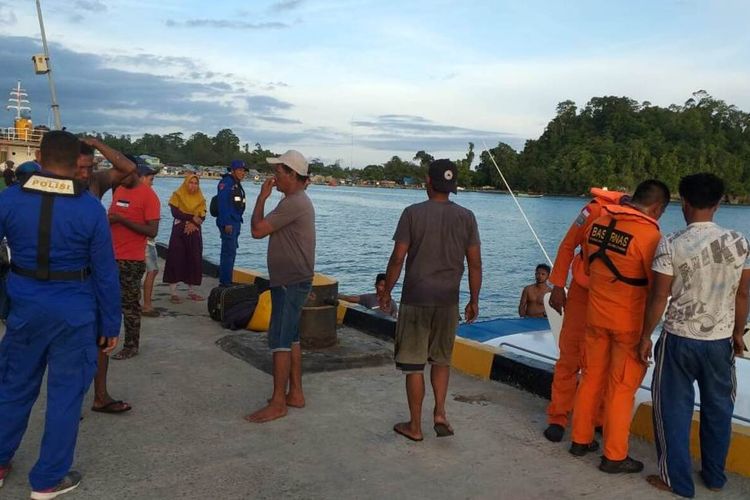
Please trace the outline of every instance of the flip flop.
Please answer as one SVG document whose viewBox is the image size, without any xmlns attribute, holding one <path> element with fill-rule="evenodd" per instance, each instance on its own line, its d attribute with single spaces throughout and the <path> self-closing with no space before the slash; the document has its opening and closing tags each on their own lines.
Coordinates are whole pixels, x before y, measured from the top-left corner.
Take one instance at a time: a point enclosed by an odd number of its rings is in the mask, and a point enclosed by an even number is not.
<svg viewBox="0 0 750 500">
<path fill-rule="evenodd" d="M 646 477 L 646 481 L 652 486 L 662 491 L 668 492 L 672 493 L 672 489 L 665 483 L 663 481 L 658 475 L 650 475 Z"/>
<path fill-rule="evenodd" d="M 129 359 L 137 355 L 138 351 L 135 349 L 128 348 L 124 348 L 117 353 L 112 355 L 111 358 L 117 360 L 122 360 Z"/>
<path fill-rule="evenodd" d="M 419 442 L 423 441 L 423 438 L 415 438 L 409 435 L 404 432 L 399 428 L 399 424 L 395 424 L 393 428 L 394 432 L 412 441 Z"/>
<path fill-rule="evenodd" d="M 141 315 L 141 316 L 148 317 L 159 317 L 160 315 L 159 311 L 153 309 L 151 310 L 142 310 Z"/>
<path fill-rule="evenodd" d="M 188 294 L 188 298 L 191 300 L 196 301 L 203 301 L 206 299 L 205 298 L 195 293 L 192 293 L 192 292 Z"/>
<path fill-rule="evenodd" d="M 176 295 L 172 295 L 170 298 L 170 302 L 174 304 L 180 304 L 183 302 L 181 298 L 180 297 Z"/>
<path fill-rule="evenodd" d="M 91 411 L 104 413 L 115 414 L 123 413 L 131 410 L 133 408 L 128 404 L 123 401 L 119 400 L 114 400 L 100 407 L 92 406 Z M 117 405 L 125 405 L 123 406 L 119 406 L 119 410 Z"/>
<path fill-rule="evenodd" d="M 435 423 L 433 427 L 436 433 L 437 437 L 446 437 L 453 436 L 454 432 L 447 424 L 443 423 Z"/>
</svg>

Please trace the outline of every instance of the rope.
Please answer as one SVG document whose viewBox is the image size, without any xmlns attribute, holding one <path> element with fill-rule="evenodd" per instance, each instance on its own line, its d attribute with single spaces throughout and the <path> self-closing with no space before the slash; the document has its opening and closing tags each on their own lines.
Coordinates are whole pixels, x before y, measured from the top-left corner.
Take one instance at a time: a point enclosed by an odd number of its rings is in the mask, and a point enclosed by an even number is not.
<svg viewBox="0 0 750 500">
<path fill-rule="evenodd" d="M 542 243 L 536 232 L 532 226 L 524 211 L 520 205 L 513 191 L 504 176 L 493 156 L 491 150 L 487 147 L 486 142 L 482 142 L 490 158 L 517 207 L 545 257 L 551 267 L 553 264 Z"/>
</svg>

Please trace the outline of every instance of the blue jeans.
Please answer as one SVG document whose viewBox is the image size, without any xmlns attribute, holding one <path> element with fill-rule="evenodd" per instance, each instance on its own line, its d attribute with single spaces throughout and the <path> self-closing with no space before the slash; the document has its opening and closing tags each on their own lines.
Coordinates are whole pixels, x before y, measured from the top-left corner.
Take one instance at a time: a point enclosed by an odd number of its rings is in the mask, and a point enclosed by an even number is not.
<svg viewBox="0 0 750 500">
<path fill-rule="evenodd" d="M 232 234 L 226 234 L 223 227 L 219 228 L 221 237 L 220 263 L 219 276 L 219 281 L 220 285 L 231 285 L 233 273 L 241 225 L 236 224 L 231 226 L 233 229 Z"/>
<path fill-rule="evenodd" d="M 653 416 L 660 477 L 676 494 L 686 497 L 693 497 L 695 492 L 692 476 L 692 464 L 689 450 L 691 425 L 694 408 L 694 381 L 698 383 L 700 394 L 700 423 L 701 475 L 706 485 L 711 488 L 722 488 L 726 482 L 724 469 L 731 436 L 731 421 L 734 408 L 736 385 L 733 349 L 731 339 L 713 340 L 700 340 L 676 336 L 663 331 L 655 349 L 655 365 L 652 383 L 652 392 L 654 407 Z"/>
<path fill-rule="evenodd" d="M 299 322 L 303 306 L 306 301 L 312 286 L 312 280 L 290 285 L 271 287 L 272 310 L 268 337 L 269 347 L 272 352 L 283 351 L 290 351 L 292 344 L 300 342 L 299 331 Z"/>
</svg>

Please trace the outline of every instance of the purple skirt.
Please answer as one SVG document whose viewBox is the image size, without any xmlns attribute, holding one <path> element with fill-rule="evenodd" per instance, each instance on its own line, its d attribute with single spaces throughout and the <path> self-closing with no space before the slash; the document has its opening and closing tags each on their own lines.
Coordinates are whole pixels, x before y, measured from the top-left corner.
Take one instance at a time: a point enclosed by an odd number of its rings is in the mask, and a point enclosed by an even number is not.
<svg viewBox="0 0 750 500">
<path fill-rule="evenodd" d="M 200 229 L 187 236 L 184 231 L 186 222 L 175 220 L 172 228 L 163 276 L 163 282 L 171 284 L 181 282 L 191 285 L 200 285 L 202 281 L 202 234 Z"/>
</svg>

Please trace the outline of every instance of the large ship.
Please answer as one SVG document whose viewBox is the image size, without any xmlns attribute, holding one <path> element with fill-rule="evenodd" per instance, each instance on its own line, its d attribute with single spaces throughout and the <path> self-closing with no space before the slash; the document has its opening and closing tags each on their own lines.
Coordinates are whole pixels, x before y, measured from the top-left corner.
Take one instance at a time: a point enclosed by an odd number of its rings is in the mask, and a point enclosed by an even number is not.
<svg viewBox="0 0 750 500">
<path fill-rule="evenodd" d="M 11 126 L 0 128 L 0 166 L 8 160 L 12 161 L 16 167 L 26 161 L 34 160 L 36 152 L 39 148 L 43 134 L 49 129 L 43 126 L 33 127 L 30 115 L 31 110 L 27 92 L 21 87 L 20 80 L 10 92 L 9 104 L 5 108 L 16 113 Z"/>
</svg>

